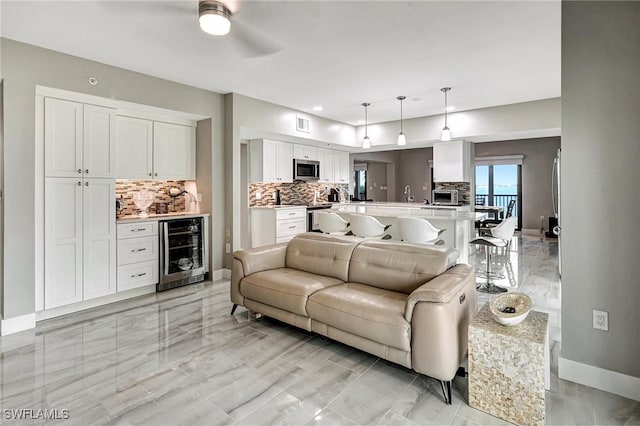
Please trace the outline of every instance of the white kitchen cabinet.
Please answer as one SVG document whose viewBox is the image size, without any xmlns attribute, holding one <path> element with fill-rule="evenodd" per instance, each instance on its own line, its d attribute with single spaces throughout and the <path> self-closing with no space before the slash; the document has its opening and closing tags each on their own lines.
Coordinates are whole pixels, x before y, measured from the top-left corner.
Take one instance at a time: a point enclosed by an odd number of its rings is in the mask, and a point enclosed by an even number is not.
<svg viewBox="0 0 640 426">
<path fill-rule="evenodd" d="M 116 123 L 116 177 L 122 179 L 152 179 L 175 180 L 195 180 L 196 169 L 195 164 L 196 147 L 195 128 L 190 126 L 124 116 L 118 116 Z"/>
<path fill-rule="evenodd" d="M 296 235 L 307 231 L 307 220 L 306 207 L 283 207 L 281 208 L 251 208 L 251 239 L 252 247 L 256 247 L 289 241 Z"/>
<path fill-rule="evenodd" d="M 297 144 L 293 144 L 293 159 L 317 160 L 318 152 L 318 147 Z"/>
<path fill-rule="evenodd" d="M 349 157 L 349 153 L 342 151 L 334 151 L 334 181 L 338 183 L 349 183 L 350 176 Z"/>
<path fill-rule="evenodd" d="M 117 252 L 117 291 L 119 292 L 149 285 L 157 284 L 159 280 L 159 258 L 158 221 L 117 224 L 117 237 L 118 241 Z"/>
<path fill-rule="evenodd" d="M 461 140 L 455 140 L 457 141 L 439 142 L 433 143 L 433 162 L 434 182 L 470 182 L 473 166 L 471 162 L 471 149 L 470 142 Z"/>
<path fill-rule="evenodd" d="M 153 176 L 153 122 L 149 120 L 123 116 L 116 116 L 116 177 L 124 179 L 151 179 Z"/>
<path fill-rule="evenodd" d="M 322 148 L 318 148 L 318 160 L 320 164 L 320 171 L 319 182 L 334 182 L 335 178 L 335 151 L 333 150 Z"/>
<path fill-rule="evenodd" d="M 115 110 L 113 109 L 53 98 L 45 98 L 44 134 L 45 142 L 45 177 L 72 177 L 81 176 L 105 178 L 115 178 Z"/>
<path fill-rule="evenodd" d="M 183 125 L 161 122 L 154 122 L 153 127 L 154 139 L 153 158 L 154 178 L 166 180 L 195 180 L 195 128 Z"/>
<path fill-rule="evenodd" d="M 46 178 L 45 183 L 45 310 L 114 293 L 116 289 L 115 246 L 115 210 L 113 206 L 115 194 L 115 181 L 110 179 Z"/>
<path fill-rule="evenodd" d="M 293 182 L 293 153 L 292 144 L 283 142 L 264 139 L 252 140 L 250 144 L 250 164 L 251 182 Z"/>
</svg>

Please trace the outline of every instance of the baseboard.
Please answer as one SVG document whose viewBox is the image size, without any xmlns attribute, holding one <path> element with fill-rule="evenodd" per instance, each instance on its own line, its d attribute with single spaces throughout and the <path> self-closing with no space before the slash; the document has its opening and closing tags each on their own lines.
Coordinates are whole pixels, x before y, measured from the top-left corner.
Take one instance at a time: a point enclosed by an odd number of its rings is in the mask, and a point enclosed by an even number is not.
<svg viewBox="0 0 640 426">
<path fill-rule="evenodd" d="M 559 378 L 570 381 L 608 392 L 638 401 L 640 401 L 640 378 L 608 370 L 560 357 L 558 366 L 559 370 Z"/>
<path fill-rule="evenodd" d="M 228 269 L 223 268 L 212 272 L 211 276 L 211 280 L 214 281 L 225 279 L 230 279 L 231 275 L 231 271 Z"/>
<path fill-rule="evenodd" d="M 0 323 L 0 335 L 3 336 L 27 330 L 35 328 L 36 324 L 36 313 L 32 313 L 18 317 L 3 319 Z"/>
<path fill-rule="evenodd" d="M 54 308 L 37 312 L 35 315 L 37 321 L 40 321 L 64 315 L 113 303 L 156 292 L 156 285 L 153 284 L 101 297 Z"/>
</svg>

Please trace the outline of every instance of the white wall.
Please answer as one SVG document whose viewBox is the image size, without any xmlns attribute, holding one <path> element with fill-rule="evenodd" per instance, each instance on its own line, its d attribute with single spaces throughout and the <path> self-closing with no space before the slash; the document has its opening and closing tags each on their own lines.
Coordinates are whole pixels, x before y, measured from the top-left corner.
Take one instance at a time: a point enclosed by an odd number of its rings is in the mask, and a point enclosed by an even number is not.
<svg viewBox="0 0 640 426">
<path fill-rule="evenodd" d="M 560 376 L 604 389 L 621 383 L 620 377 L 610 372 L 626 375 L 636 399 L 640 398 L 640 310 L 638 306 L 640 299 L 638 256 L 640 252 L 640 142 L 640 78 L 640 2 L 562 2 L 562 202 L 562 339 Z M 592 329 L 592 309 L 603 310 L 609 312 L 609 332 Z M 582 374 L 575 374 L 577 364 L 585 368 Z M 607 390 L 620 392 L 620 388 Z"/>
</svg>

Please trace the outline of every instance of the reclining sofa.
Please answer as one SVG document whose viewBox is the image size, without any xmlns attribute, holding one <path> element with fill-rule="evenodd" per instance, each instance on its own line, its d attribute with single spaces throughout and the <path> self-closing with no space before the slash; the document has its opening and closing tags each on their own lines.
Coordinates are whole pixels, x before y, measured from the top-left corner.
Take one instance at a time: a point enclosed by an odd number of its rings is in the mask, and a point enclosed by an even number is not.
<svg viewBox="0 0 640 426">
<path fill-rule="evenodd" d="M 467 327 L 476 311 L 475 273 L 472 266 L 461 264 L 454 265 L 457 254 L 455 249 L 376 240 L 367 240 L 306 232 L 295 237 L 289 242 L 234 252 L 231 281 L 232 316 L 239 304 L 249 310 L 333 339 L 440 380 L 446 403 L 451 404 L 451 383 L 467 351 Z"/>
</svg>

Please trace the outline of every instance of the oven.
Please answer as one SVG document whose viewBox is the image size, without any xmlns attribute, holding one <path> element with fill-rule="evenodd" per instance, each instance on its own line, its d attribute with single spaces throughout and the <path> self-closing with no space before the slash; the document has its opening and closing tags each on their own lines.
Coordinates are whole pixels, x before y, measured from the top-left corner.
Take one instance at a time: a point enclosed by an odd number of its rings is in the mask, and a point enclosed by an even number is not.
<svg viewBox="0 0 640 426">
<path fill-rule="evenodd" d="M 177 287 L 202 281 L 207 278 L 208 270 L 208 217 L 184 218 L 159 221 L 160 247 L 160 279 L 156 291 L 163 291 Z"/>
</svg>

